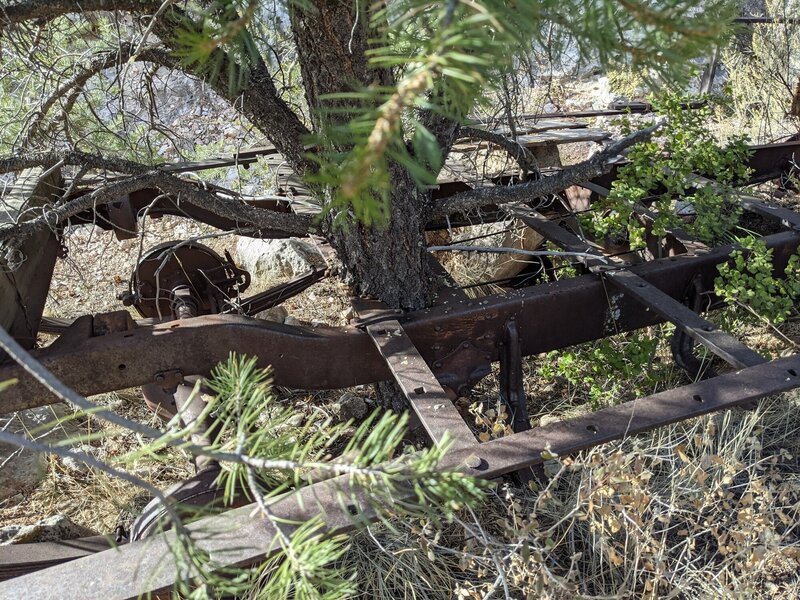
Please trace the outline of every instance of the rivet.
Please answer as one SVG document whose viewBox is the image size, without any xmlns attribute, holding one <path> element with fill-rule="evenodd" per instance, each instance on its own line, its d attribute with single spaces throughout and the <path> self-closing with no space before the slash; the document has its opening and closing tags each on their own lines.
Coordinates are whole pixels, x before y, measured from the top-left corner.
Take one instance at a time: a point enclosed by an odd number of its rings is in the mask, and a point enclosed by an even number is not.
<svg viewBox="0 0 800 600">
<path fill-rule="evenodd" d="M 481 458 L 474 454 L 470 454 L 464 461 L 464 465 L 472 469 L 477 469 L 481 464 Z"/>
</svg>

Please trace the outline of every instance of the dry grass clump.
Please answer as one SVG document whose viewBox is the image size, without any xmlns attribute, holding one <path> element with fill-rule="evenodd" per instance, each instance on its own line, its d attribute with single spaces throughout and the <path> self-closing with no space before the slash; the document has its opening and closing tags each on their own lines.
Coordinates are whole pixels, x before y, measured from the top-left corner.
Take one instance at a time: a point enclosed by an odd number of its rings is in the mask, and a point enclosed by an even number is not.
<svg viewBox="0 0 800 600">
<path fill-rule="evenodd" d="M 524 488 L 501 484 L 477 514 L 462 515 L 462 520 L 438 531 L 422 523 L 398 524 L 393 532 L 378 526 L 355 537 L 346 563 L 357 569 L 362 598 L 484 598 L 492 595 L 511 598 L 636 597 L 795 597 L 800 590 L 798 519 L 800 515 L 800 481 L 797 458 L 800 448 L 799 396 L 795 393 L 766 400 L 753 412 L 739 409 L 697 419 L 547 463 L 548 482 Z"/>
</svg>

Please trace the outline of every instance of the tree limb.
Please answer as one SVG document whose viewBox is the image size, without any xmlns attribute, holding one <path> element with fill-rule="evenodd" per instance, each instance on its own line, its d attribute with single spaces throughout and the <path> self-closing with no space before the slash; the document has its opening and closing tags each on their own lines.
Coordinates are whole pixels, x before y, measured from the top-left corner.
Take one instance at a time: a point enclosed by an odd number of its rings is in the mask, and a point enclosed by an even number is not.
<svg viewBox="0 0 800 600">
<path fill-rule="evenodd" d="M 98 11 L 113 11 L 117 10 L 151 14 L 156 12 L 162 4 L 162 0 L 83 0 L 79 1 L 71 0 L 30 0 L 0 7 L 0 29 L 7 25 L 20 23 L 31 20 L 49 20 L 65 14 Z"/>
<path fill-rule="evenodd" d="M 306 158 L 305 144 L 311 132 L 280 96 L 265 62 L 259 58 L 249 69 L 242 90 L 231 90 L 227 83 L 228 77 L 210 77 L 203 64 L 186 65 L 181 63 L 174 65 L 183 71 L 208 83 L 218 94 L 240 110 L 276 147 L 295 171 L 299 174 L 316 171 L 316 165 Z M 51 19 L 65 14 L 96 11 L 109 11 L 113 10 L 155 15 L 163 5 L 162 0 L 82 0 L 78 1 L 60 0 L 29 0 L 0 8 L 0 33 L 4 26 L 39 19 Z M 177 32 L 182 30 L 202 33 L 200 26 L 180 7 L 172 5 L 155 17 L 153 31 L 173 52 L 186 49 L 179 47 Z M 218 64 L 218 72 L 236 75 L 243 67 L 228 53 L 217 47 L 208 58 L 208 64 Z"/>
<path fill-rule="evenodd" d="M 203 188 L 199 185 L 160 171 L 152 170 L 111 183 L 64 204 L 47 209 L 41 216 L 24 222 L 0 226 L 0 242 L 6 245 L 6 260 L 13 269 L 15 250 L 20 242 L 38 231 L 55 228 L 62 225 L 71 217 L 109 203 L 141 189 L 156 188 L 176 198 L 176 203 L 184 202 L 233 221 L 242 227 L 255 228 L 265 237 L 276 231 L 292 236 L 306 236 L 312 228 L 311 217 L 289 213 L 283 213 L 254 207 L 244 203 L 221 197 Z"/>
<path fill-rule="evenodd" d="M 44 121 L 49 111 L 58 100 L 69 94 L 66 102 L 61 112 L 62 117 L 70 111 L 79 93 L 93 76 L 107 69 L 127 63 L 131 60 L 139 62 L 151 62 L 165 67 L 176 68 L 180 66 L 179 60 L 173 56 L 164 48 L 152 46 L 144 48 L 137 52 L 134 44 L 126 41 L 117 48 L 95 54 L 82 69 L 47 98 L 34 115 L 34 119 L 22 136 L 16 147 L 24 149 L 40 134 L 44 125 Z"/>
<path fill-rule="evenodd" d="M 507 187 L 486 187 L 463 192 L 441 200 L 434 205 L 430 217 L 442 217 L 483 207 L 489 205 L 500 205 L 515 202 L 526 202 L 538 197 L 559 192 L 572 185 L 578 184 L 607 173 L 613 168 L 612 160 L 630 146 L 648 139 L 665 124 L 665 120 L 660 120 L 651 126 L 633 133 L 613 143 L 605 149 L 584 162 L 561 170 L 557 174 L 530 182 Z"/>
<path fill-rule="evenodd" d="M 538 165 L 536 160 L 530 150 L 518 142 L 502 134 L 478 128 L 461 126 L 459 137 L 475 139 L 488 142 L 499 147 L 504 150 L 518 163 L 524 174 L 531 173 L 538 173 Z"/>
</svg>

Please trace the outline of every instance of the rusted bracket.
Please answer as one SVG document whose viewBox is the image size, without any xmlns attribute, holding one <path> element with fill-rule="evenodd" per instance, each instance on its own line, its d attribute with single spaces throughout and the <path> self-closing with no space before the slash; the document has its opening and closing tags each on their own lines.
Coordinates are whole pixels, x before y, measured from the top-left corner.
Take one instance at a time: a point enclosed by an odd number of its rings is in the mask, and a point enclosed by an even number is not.
<svg viewBox="0 0 800 600">
<path fill-rule="evenodd" d="M 530 429 L 530 424 L 523 381 L 521 344 L 519 332 L 516 320 L 512 319 L 505 323 L 503 340 L 500 344 L 500 398 L 508 407 L 510 411 L 513 432 L 520 432 Z"/>
</svg>

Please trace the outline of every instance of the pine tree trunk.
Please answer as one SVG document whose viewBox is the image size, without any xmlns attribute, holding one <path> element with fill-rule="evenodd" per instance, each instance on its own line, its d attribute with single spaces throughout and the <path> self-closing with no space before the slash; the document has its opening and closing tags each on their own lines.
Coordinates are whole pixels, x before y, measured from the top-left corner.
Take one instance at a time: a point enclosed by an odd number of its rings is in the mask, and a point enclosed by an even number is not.
<svg viewBox="0 0 800 600">
<path fill-rule="evenodd" d="M 398 166 L 391 169 L 391 216 L 388 224 L 381 228 L 366 227 L 349 220 L 345 226 L 334 228 L 329 223 L 325 233 L 341 260 L 346 279 L 358 292 L 379 299 L 393 308 L 416 309 L 426 306 L 432 296 L 431 281 L 425 255 L 423 214 L 428 195 L 419 191 L 407 173 Z M 391 70 L 370 68 L 365 52 L 369 46 L 370 2 L 356 3 L 351 0 L 315 0 L 313 10 L 294 8 L 291 12 L 291 22 L 307 100 L 317 133 L 326 131 L 319 109 L 348 107 L 348 100 L 325 101 L 325 94 L 357 91 L 372 84 L 391 85 L 395 82 Z M 327 118 L 347 121 L 352 117 L 345 110 Z"/>
<path fill-rule="evenodd" d="M 432 296 L 431 277 L 427 261 L 424 231 L 425 194 L 419 191 L 407 173 L 397 166 L 392 169 L 391 217 L 388 224 L 381 228 L 367 227 L 354 223 L 329 230 L 328 236 L 342 264 L 345 278 L 360 293 L 379 299 L 392 308 L 417 309 L 427 306 Z"/>
</svg>

